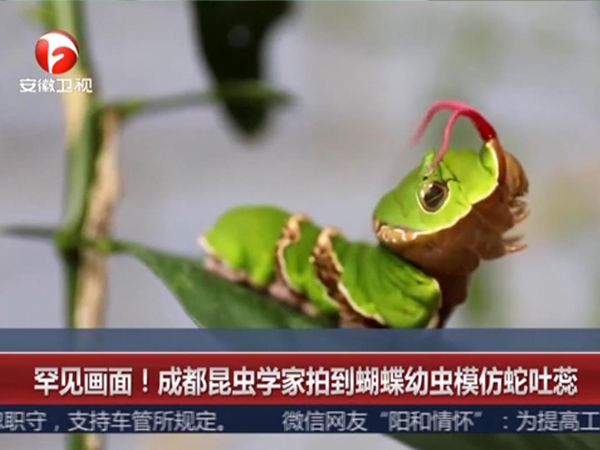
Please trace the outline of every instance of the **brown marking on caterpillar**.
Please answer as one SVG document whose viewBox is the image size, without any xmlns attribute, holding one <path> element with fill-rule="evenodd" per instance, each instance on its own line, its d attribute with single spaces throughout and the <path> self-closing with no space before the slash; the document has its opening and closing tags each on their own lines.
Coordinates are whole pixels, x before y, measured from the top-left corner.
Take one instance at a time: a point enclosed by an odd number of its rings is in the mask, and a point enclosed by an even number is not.
<svg viewBox="0 0 600 450">
<path fill-rule="evenodd" d="M 239 283 L 251 285 L 252 287 L 257 288 L 251 281 L 248 275 L 242 271 L 233 269 L 216 256 L 208 253 L 203 260 L 205 269 L 210 272 L 218 275 L 226 279 L 235 283 Z"/>
<path fill-rule="evenodd" d="M 314 306 L 310 304 L 307 298 L 292 291 L 281 278 L 276 278 L 273 282 L 266 286 L 259 286 L 252 282 L 249 276 L 244 271 L 232 269 L 214 255 L 207 255 L 204 259 L 204 268 L 208 271 L 235 283 L 247 286 L 257 291 L 267 294 L 276 301 L 280 302 L 300 311 L 308 316 L 313 317 L 317 316 L 318 312 Z"/>
<path fill-rule="evenodd" d="M 341 328 L 386 328 L 375 320 L 364 317 L 353 308 L 350 302 L 340 287 L 341 276 L 343 269 L 336 255 L 331 239 L 332 237 L 341 235 L 340 231 L 336 228 L 330 227 L 324 227 L 320 233 L 312 253 L 311 262 L 315 267 L 319 280 L 323 283 L 327 290 L 329 296 L 337 302 L 339 306 L 339 321 L 338 326 Z"/>
<path fill-rule="evenodd" d="M 199 243 L 206 253 L 204 260 L 204 268 L 208 271 L 224 278 L 232 282 L 244 285 L 263 293 L 267 294 L 276 301 L 280 302 L 300 311 L 307 316 L 314 317 L 318 315 L 318 311 L 305 296 L 291 289 L 281 275 L 281 270 L 276 252 L 276 275 L 274 281 L 265 286 L 256 285 L 251 279 L 245 271 L 233 269 L 215 255 L 205 239 L 200 238 Z M 277 243 L 277 251 L 281 250 L 292 242 L 296 242 L 300 237 L 299 223 L 308 218 L 301 214 L 293 214 L 289 219 L 283 230 L 280 238 Z"/>
<path fill-rule="evenodd" d="M 298 292 L 292 287 L 285 270 L 285 258 L 284 251 L 291 244 L 299 241 L 301 237 L 301 233 L 300 224 L 309 219 L 307 215 L 300 213 L 295 213 L 289 217 L 281 232 L 281 234 L 276 244 L 275 259 L 276 274 L 274 282 L 269 285 L 267 289 L 269 295 L 299 310 L 306 315 L 312 317 L 318 316 L 319 312 L 307 297 Z"/>
</svg>

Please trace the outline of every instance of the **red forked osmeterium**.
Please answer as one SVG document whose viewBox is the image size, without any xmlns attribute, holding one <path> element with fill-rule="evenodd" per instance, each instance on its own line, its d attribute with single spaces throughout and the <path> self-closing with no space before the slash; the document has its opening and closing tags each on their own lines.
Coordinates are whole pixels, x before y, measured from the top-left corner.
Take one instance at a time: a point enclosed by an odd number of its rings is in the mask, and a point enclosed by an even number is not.
<svg viewBox="0 0 600 450">
<path fill-rule="evenodd" d="M 450 110 L 454 112 L 449 119 L 444 130 L 443 141 L 438 153 L 430 165 L 429 169 L 434 168 L 444 156 L 449 144 L 452 129 L 456 121 L 460 116 L 464 116 L 468 117 L 477 129 L 482 139 L 486 142 L 496 137 L 496 131 L 488 121 L 484 118 L 482 114 L 473 107 L 467 104 L 458 101 L 450 100 L 442 100 L 433 104 L 428 110 L 420 122 L 411 139 L 411 145 L 417 145 L 426 131 L 428 125 L 436 113 L 442 110 Z"/>
</svg>

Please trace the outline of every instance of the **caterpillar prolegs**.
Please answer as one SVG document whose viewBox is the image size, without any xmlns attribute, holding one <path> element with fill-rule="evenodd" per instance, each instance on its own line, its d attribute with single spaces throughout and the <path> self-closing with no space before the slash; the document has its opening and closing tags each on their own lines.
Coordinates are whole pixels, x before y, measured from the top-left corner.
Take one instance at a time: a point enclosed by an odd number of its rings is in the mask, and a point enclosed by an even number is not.
<svg viewBox="0 0 600 450">
<path fill-rule="evenodd" d="M 441 300 L 441 289 L 436 279 L 428 276 L 381 245 L 349 241 L 335 228 L 318 226 L 304 214 L 294 214 L 272 206 L 241 206 L 225 212 L 210 230 L 198 240 L 206 255 L 206 268 L 235 282 L 246 283 L 255 288 L 266 291 L 272 297 L 289 304 L 309 315 L 336 314 L 340 320 L 340 326 L 395 327 L 418 327 L 437 326 L 436 319 Z"/>
</svg>

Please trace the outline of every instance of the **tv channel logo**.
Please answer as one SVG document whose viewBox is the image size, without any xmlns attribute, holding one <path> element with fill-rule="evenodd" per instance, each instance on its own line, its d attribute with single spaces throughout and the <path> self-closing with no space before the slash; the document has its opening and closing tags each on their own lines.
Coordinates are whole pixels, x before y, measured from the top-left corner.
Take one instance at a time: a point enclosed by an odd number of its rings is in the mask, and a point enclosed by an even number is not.
<svg viewBox="0 0 600 450">
<path fill-rule="evenodd" d="M 70 71 L 76 65 L 79 55 L 79 49 L 76 39 L 66 31 L 60 30 L 53 30 L 47 32 L 38 39 L 35 45 L 35 58 L 39 66 L 45 71 L 55 77 L 47 78 L 23 78 L 19 80 L 21 93 L 92 93 L 92 78 L 76 78 L 68 76 L 57 77 Z"/>
<path fill-rule="evenodd" d="M 79 54 L 79 50 L 75 38 L 65 31 L 59 30 L 54 30 L 46 33 L 37 40 L 35 47 L 35 56 L 38 63 L 42 69 L 51 74 L 56 75 L 63 74 L 69 71 L 76 64 Z"/>
</svg>

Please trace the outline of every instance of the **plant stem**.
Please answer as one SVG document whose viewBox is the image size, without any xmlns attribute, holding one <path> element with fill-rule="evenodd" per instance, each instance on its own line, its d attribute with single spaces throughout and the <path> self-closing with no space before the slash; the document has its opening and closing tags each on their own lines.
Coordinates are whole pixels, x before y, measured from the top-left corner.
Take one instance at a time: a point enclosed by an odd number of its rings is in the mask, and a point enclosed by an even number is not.
<svg viewBox="0 0 600 450">
<path fill-rule="evenodd" d="M 61 98 L 64 105 L 67 154 L 67 180 L 65 196 L 65 210 L 59 239 L 55 241 L 63 261 L 65 280 L 66 326 L 78 328 L 100 327 L 103 323 L 106 279 L 105 262 L 102 255 L 93 250 L 80 248 L 79 244 L 88 234 L 96 238 L 107 236 L 110 230 L 110 220 L 118 188 L 115 159 L 115 137 L 118 127 L 101 106 L 98 94 L 97 83 L 91 66 L 84 27 L 83 3 L 75 1 L 50 0 L 45 5 L 48 9 L 46 26 L 70 32 L 77 40 L 79 51 L 78 62 L 67 75 L 74 86 L 79 78 L 91 78 L 94 85 L 92 93 L 72 92 L 62 94 Z M 68 435 L 68 447 L 72 450 L 96 450 L 101 448 L 102 443 L 99 435 Z"/>
<path fill-rule="evenodd" d="M 65 209 L 62 226 L 64 239 L 57 246 L 62 256 L 65 273 L 66 316 L 66 326 L 76 327 L 74 314 L 76 302 L 79 267 L 81 263 L 81 255 L 76 243 L 79 239 L 85 218 L 85 212 L 87 205 L 87 195 L 93 180 L 93 168 L 97 146 L 97 110 L 97 93 L 68 92 L 61 95 L 64 107 L 67 156 L 67 177 L 65 193 Z M 76 78 L 91 78 L 91 71 L 88 64 L 86 39 L 83 30 L 83 6 L 80 2 L 52 0 L 45 3 L 51 12 L 47 17 L 47 27 L 64 30 L 72 34 L 78 42 L 79 54 L 78 62 L 67 75 L 74 85 Z"/>
</svg>

